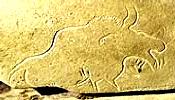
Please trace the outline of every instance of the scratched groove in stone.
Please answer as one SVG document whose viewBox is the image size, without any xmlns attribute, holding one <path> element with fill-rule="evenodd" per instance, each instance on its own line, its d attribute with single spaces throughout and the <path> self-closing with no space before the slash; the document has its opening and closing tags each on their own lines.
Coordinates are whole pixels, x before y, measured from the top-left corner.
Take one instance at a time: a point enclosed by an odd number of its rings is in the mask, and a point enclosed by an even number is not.
<svg viewBox="0 0 175 100">
<path fill-rule="evenodd" d="M 110 0 L 103 1 L 97 0 L 64 1 L 47 0 L 43 1 L 37 1 L 33 3 L 25 1 L 21 3 L 29 3 L 29 8 L 18 10 L 25 6 L 19 5 L 18 7 L 12 6 L 12 10 L 5 11 L 5 10 L 0 13 L 0 36 L 1 40 L 0 47 L 0 78 L 14 88 L 26 88 L 45 85 L 62 87 L 71 91 L 80 92 L 116 92 L 138 90 L 163 89 L 170 89 L 174 88 L 174 81 L 175 73 L 174 62 L 175 44 L 174 40 L 175 32 L 174 21 L 175 17 L 174 2 L 170 0 L 169 1 L 161 0 L 124 0 L 122 1 L 118 0 L 114 1 Z M 9 8 L 1 4 L 7 4 L 3 1 L 0 5 L 0 9 L 5 8 Z M 8 5 L 13 5 L 13 1 Z M 19 4 L 20 0 L 15 1 Z M 33 10 L 29 10 L 30 6 Z M 20 11 L 20 15 L 16 13 Z M 14 18 L 16 20 L 9 20 Z"/>
</svg>

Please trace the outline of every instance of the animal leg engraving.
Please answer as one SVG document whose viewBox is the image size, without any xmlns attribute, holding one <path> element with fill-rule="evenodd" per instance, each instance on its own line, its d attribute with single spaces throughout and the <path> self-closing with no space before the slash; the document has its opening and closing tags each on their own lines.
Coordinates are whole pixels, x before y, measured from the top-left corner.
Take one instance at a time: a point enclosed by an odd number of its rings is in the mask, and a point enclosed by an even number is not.
<svg viewBox="0 0 175 100">
<path fill-rule="evenodd" d="M 159 60 L 160 64 L 159 66 L 161 70 L 162 66 L 166 65 L 165 64 L 165 61 L 164 56 L 163 58 Z"/>
<path fill-rule="evenodd" d="M 83 78 L 83 79 L 77 82 L 76 85 L 77 86 L 81 86 L 85 84 L 89 81 L 89 77 L 87 73 L 87 71 L 86 73 L 83 67 L 81 70 L 80 68 L 80 73 Z"/>
<path fill-rule="evenodd" d="M 90 80 L 91 84 L 94 90 L 98 92 L 99 92 L 99 89 L 96 81 L 93 81 L 91 78 Z"/>
<path fill-rule="evenodd" d="M 125 57 L 124 58 L 122 62 L 122 68 L 119 74 L 114 77 L 112 81 L 113 83 L 112 82 L 113 86 L 114 86 L 118 88 L 118 91 L 120 91 L 120 88 L 116 81 L 122 76 L 126 69 L 126 65 L 125 64 L 128 58 L 127 56 Z M 111 84 L 111 83 L 110 82 L 110 84 Z"/>
<path fill-rule="evenodd" d="M 95 81 L 96 89 L 97 92 L 100 92 L 100 88 L 98 86 L 99 83 L 105 79 L 98 79 L 100 80 Z"/>
<path fill-rule="evenodd" d="M 153 52 L 155 51 L 150 49 L 149 52 L 150 56 L 155 60 L 154 66 L 153 67 L 157 69 L 158 69 L 161 67 L 159 66 L 160 64 L 157 58 L 154 54 Z"/>
<path fill-rule="evenodd" d="M 119 91 L 121 90 L 118 84 L 113 80 L 111 81 L 113 82 L 106 80 L 105 81 L 115 88 Z"/>
<path fill-rule="evenodd" d="M 83 67 L 80 71 L 81 76 L 82 74 L 83 80 L 78 81 L 75 86 L 77 86 L 78 87 L 83 85 L 89 82 L 90 82 L 92 86 L 95 91 L 98 91 L 97 83 L 96 82 L 92 80 L 92 76 L 89 70 L 86 66 L 83 66 Z"/>
</svg>

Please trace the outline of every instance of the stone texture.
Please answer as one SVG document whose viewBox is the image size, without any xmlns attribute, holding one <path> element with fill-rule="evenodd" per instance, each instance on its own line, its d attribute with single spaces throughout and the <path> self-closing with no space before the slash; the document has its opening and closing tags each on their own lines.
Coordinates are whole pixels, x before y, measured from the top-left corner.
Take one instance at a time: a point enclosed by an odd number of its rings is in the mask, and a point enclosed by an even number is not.
<svg viewBox="0 0 175 100">
<path fill-rule="evenodd" d="M 172 0 L 40 0 L 36 1 L 20 0 L 2 0 L 0 4 L 0 80 L 14 88 L 27 88 L 43 86 L 55 86 L 64 88 L 70 91 L 86 93 L 109 92 L 118 92 L 142 90 L 174 89 L 175 70 L 174 65 L 175 60 L 174 56 L 175 50 L 174 42 L 175 30 L 174 24 L 175 14 L 175 2 Z"/>
</svg>

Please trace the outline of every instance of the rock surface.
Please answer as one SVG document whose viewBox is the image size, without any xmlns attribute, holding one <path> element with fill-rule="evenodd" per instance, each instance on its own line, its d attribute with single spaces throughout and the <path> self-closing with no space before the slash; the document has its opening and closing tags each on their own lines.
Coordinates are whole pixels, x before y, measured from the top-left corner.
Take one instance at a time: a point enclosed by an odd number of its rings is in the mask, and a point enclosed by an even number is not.
<svg viewBox="0 0 175 100">
<path fill-rule="evenodd" d="M 2 0 L 0 4 L 0 80 L 16 91 L 15 89 L 31 89 L 35 87 L 48 86 L 60 87 L 72 92 L 81 93 L 91 93 L 118 92 L 137 91 L 160 90 L 175 89 L 175 56 L 175 44 L 174 40 L 175 34 L 175 2 L 172 0 L 40 0 L 36 1 L 22 0 Z M 41 95 L 37 93 L 36 97 Z M 26 96 L 26 98 L 32 98 L 27 96 Z M 20 95 L 19 97 L 24 97 Z"/>
</svg>

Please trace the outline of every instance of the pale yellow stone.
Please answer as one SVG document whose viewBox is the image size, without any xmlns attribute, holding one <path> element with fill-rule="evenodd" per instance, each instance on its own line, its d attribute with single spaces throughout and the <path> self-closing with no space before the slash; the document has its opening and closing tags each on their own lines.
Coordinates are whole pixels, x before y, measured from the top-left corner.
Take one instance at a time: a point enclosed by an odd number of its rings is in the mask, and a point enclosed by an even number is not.
<svg viewBox="0 0 175 100">
<path fill-rule="evenodd" d="M 174 69 L 175 61 L 175 44 L 174 40 L 175 34 L 175 7 L 174 9 L 175 3 L 173 0 L 0 0 L 0 79 L 14 88 L 26 88 L 45 85 L 62 87 L 71 91 L 80 92 L 116 92 L 136 90 L 147 90 L 170 89 L 174 89 L 175 67 Z"/>
</svg>

